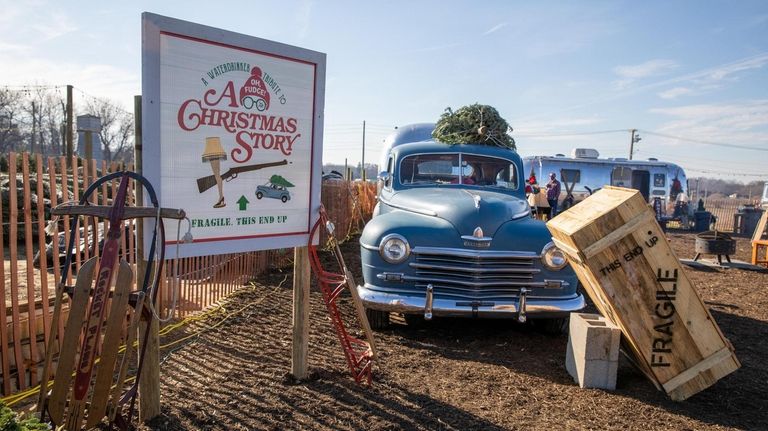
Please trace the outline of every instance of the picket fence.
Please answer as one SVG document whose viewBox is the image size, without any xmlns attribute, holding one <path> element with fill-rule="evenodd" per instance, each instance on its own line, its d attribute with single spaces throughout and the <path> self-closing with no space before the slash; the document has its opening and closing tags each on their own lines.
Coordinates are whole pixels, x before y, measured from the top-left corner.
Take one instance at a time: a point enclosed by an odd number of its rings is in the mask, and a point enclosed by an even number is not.
<svg viewBox="0 0 768 431">
<path fill-rule="evenodd" d="M 133 167 L 114 163 L 87 161 L 74 157 L 44 158 L 40 155 L 10 153 L 5 158 L 7 165 L 0 175 L 3 196 L 0 200 L 0 244 L 0 259 L 4 264 L 0 276 L 0 322 L 6 322 L 6 328 L 0 332 L 0 364 L 2 395 L 7 396 L 39 384 L 45 351 L 50 331 L 56 283 L 60 279 L 63 262 L 56 244 L 61 241 L 61 255 L 69 241 L 70 227 L 74 220 L 68 216 L 52 221 L 49 210 L 63 202 L 78 201 L 88 186 L 101 176 Z M 174 289 L 179 293 L 174 317 L 182 318 L 208 307 L 271 269 L 291 265 L 293 257 L 292 249 L 275 250 L 196 257 L 165 261 L 157 308 L 163 315 L 169 312 Z M 375 188 L 372 184 L 341 181 L 326 181 L 322 188 L 322 201 L 336 227 L 336 236 L 341 239 L 348 238 L 361 228 L 370 217 L 375 201 Z M 75 239 L 77 252 L 67 284 L 72 285 L 72 278 L 87 259 L 100 253 L 98 242 L 106 235 L 107 221 L 82 220 Z M 131 264 L 136 275 L 136 224 L 131 220 L 125 220 L 119 255 Z M 109 205 L 117 189 L 118 179 L 102 186 L 93 196 L 92 204 Z M 58 333 L 62 334 L 67 312 L 65 305 Z M 135 191 L 130 187 L 128 205 L 135 205 Z"/>
</svg>

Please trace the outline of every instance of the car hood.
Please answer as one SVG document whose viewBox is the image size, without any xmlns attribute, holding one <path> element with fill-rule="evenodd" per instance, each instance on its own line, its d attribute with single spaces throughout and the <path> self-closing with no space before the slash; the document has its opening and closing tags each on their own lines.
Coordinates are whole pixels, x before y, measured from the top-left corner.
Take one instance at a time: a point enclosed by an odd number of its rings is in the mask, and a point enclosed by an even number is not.
<svg viewBox="0 0 768 431">
<path fill-rule="evenodd" d="M 398 209 L 441 218 L 453 224 L 460 235 L 472 235 L 476 227 L 481 227 L 485 236 L 492 236 L 499 228 L 503 224 L 515 218 L 524 218 L 529 210 L 529 206 L 527 202 L 519 198 L 502 193 L 473 189 L 443 188 L 437 189 L 415 189 L 400 191 L 384 202 Z"/>
</svg>

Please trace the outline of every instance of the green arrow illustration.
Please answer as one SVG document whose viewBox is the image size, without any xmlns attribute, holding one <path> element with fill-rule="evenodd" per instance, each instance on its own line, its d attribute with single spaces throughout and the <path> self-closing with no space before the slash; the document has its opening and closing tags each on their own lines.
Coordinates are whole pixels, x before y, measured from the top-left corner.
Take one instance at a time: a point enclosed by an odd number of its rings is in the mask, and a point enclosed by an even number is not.
<svg viewBox="0 0 768 431">
<path fill-rule="evenodd" d="M 241 196 L 237 202 L 239 206 L 239 210 L 241 211 L 245 211 L 249 202 L 245 196 L 243 195 L 241 195 Z"/>
</svg>

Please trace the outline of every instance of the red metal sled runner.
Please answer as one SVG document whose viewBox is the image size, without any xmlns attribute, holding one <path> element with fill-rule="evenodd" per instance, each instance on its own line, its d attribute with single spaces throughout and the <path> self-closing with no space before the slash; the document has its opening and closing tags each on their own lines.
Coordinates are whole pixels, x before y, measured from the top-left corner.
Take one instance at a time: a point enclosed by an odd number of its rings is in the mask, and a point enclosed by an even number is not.
<svg viewBox="0 0 768 431">
<path fill-rule="evenodd" d="M 372 378 L 372 367 L 376 355 L 372 332 L 357 291 L 357 287 L 351 274 L 345 264 L 336 239 L 333 234 L 333 225 L 329 221 L 323 205 L 321 205 L 319 219 L 312 229 L 308 246 L 311 267 L 317 278 L 332 322 L 340 341 L 347 363 L 354 378 L 357 383 L 366 382 L 370 385 Z M 366 340 L 359 339 L 349 334 L 345 322 L 337 307 L 336 301 L 344 290 L 346 286 L 349 290 L 357 313 L 358 319 L 365 334 Z M 335 258 L 343 274 L 326 271 L 323 267 L 318 254 L 317 246 L 312 245 L 312 239 L 319 234 L 318 230 L 322 224 L 326 228 L 329 236 L 329 242 L 332 247 Z"/>
</svg>

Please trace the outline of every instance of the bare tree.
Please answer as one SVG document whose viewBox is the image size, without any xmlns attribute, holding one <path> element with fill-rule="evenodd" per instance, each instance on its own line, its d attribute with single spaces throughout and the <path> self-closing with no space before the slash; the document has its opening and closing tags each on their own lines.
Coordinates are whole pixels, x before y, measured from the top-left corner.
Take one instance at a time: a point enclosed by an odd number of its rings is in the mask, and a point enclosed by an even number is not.
<svg viewBox="0 0 768 431">
<path fill-rule="evenodd" d="M 12 90 L 7 88 L 0 90 L 0 152 L 28 150 L 45 155 L 59 155 L 61 147 L 61 127 L 64 117 L 64 106 L 63 97 L 53 87 L 42 85 L 33 85 L 19 90 Z"/>
<path fill-rule="evenodd" d="M 57 91 L 53 92 L 49 91 L 40 98 L 40 107 L 38 129 L 39 140 L 42 144 L 42 153 L 45 155 L 62 155 L 63 124 L 66 116 L 65 99 L 64 95 Z"/>
<path fill-rule="evenodd" d="M 103 148 L 104 159 L 109 162 L 116 161 L 130 162 L 133 158 L 134 128 L 133 114 L 123 109 L 113 101 L 105 98 L 93 98 L 87 104 L 87 109 L 88 113 L 100 117 L 102 129 L 99 135 Z"/>
<path fill-rule="evenodd" d="M 0 152 L 5 153 L 18 148 L 23 145 L 22 127 L 19 126 L 23 119 L 23 111 L 22 106 L 24 97 L 22 93 L 18 91 L 14 91 L 7 88 L 0 90 Z"/>
<path fill-rule="evenodd" d="M 25 137 L 31 152 L 45 155 L 60 154 L 60 144 L 61 140 L 60 127 L 64 119 L 63 102 L 63 97 L 52 88 L 44 86 L 35 86 L 26 92 L 26 96 L 23 103 L 25 114 Z"/>
</svg>

